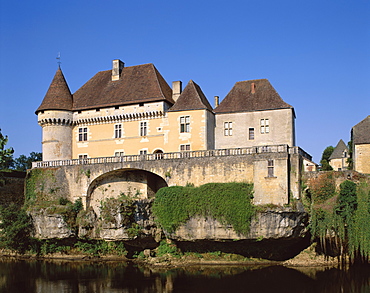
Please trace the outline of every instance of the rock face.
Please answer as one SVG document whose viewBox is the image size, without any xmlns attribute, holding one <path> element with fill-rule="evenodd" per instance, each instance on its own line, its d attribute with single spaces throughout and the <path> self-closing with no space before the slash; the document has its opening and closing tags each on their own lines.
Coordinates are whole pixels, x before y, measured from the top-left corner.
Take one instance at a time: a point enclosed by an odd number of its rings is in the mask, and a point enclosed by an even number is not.
<svg viewBox="0 0 370 293">
<path fill-rule="evenodd" d="M 148 199 L 134 201 L 132 204 L 132 213 L 127 206 L 109 210 L 109 217 L 102 218 L 102 215 L 98 218 L 93 209 L 80 212 L 76 224 L 75 229 L 69 228 L 62 215 L 49 213 L 46 209 L 39 211 L 31 211 L 35 231 L 34 236 L 43 239 L 51 238 L 86 237 L 94 239 L 101 239 L 114 241 L 119 240 L 129 241 L 133 243 L 136 241 L 141 242 L 146 239 L 156 240 L 160 241 L 162 230 L 155 225 L 154 219 L 151 213 L 151 205 L 154 200 Z M 303 212 L 297 212 L 286 209 L 276 209 L 263 212 L 258 212 L 255 218 L 253 218 L 248 235 L 238 235 L 230 225 L 225 225 L 212 218 L 200 217 L 195 217 L 190 219 L 182 225 L 173 233 L 169 233 L 163 231 L 167 238 L 177 241 L 189 241 L 208 240 L 212 241 L 278 239 L 288 239 L 301 238 L 305 236 L 308 219 L 307 213 Z"/>
<path fill-rule="evenodd" d="M 232 226 L 223 225 L 217 220 L 210 218 L 200 217 L 192 218 L 178 228 L 174 233 L 165 235 L 169 238 L 180 241 L 213 240 L 219 241 L 226 240 L 266 239 L 293 238 L 303 237 L 305 235 L 308 218 L 307 212 L 298 212 L 279 210 L 271 210 L 264 212 L 259 212 L 252 221 L 248 235 L 239 235 L 233 230 Z"/>
<path fill-rule="evenodd" d="M 30 213 L 32 218 L 34 230 L 34 237 L 42 239 L 60 238 L 67 238 L 75 236 L 75 233 L 69 228 L 62 215 L 58 214 L 54 214 L 50 213 L 46 210 L 41 210 L 36 212 L 34 211 Z"/>
</svg>

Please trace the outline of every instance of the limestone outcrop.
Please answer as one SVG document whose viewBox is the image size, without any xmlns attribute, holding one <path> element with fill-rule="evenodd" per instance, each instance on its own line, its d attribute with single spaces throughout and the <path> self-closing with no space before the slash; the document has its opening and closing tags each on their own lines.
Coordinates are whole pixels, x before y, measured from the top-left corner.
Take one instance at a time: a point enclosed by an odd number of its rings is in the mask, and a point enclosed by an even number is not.
<svg viewBox="0 0 370 293">
<path fill-rule="evenodd" d="M 33 220 L 34 230 L 34 236 L 43 239 L 51 238 L 86 237 L 94 239 L 101 239 L 114 241 L 119 240 L 135 241 L 136 238 L 142 240 L 146 238 L 156 239 L 160 239 L 160 234 L 164 233 L 167 238 L 177 241 L 186 241 L 209 240 L 213 241 L 238 240 L 296 238 L 300 238 L 305 236 L 308 219 L 307 213 L 294 211 L 287 208 L 275 209 L 267 210 L 263 212 L 258 212 L 252 220 L 249 233 L 246 235 L 238 235 L 234 230 L 231 225 L 224 224 L 215 219 L 207 217 L 193 217 L 183 224 L 173 233 L 169 233 L 156 226 L 151 210 L 152 199 L 136 200 L 132 203 L 134 208 L 131 213 L 126 209 L 118 208 L 110 210 L 110 217 L 98 217 L 92 208 L 79 213 L 74 227 L 69 227 L 65 218 L 61 215 L 50 212 L 46 209 L 30 212 Z"/>
</svg>

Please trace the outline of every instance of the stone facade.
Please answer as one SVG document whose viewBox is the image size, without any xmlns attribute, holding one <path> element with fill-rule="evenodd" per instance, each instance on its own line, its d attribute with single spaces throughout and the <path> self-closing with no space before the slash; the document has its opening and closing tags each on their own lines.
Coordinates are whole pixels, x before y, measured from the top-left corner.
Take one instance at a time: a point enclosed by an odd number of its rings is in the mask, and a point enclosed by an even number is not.
<svg viewBox="0 0 370 293">
<path fill-rule="evenodd" d="M 351 134 L 353 154 L 352 156 L 353 160 L 353 169 L 356 171 L 361 173 L 370 174 L 370 163 L 369 165 L 370 159 L 370 115 L 367 117 L 352 128 Z"/>
<path fill-rule="evenodd" d="M 59 67 L 46 95 L 36 113 L 43 130 L 43 162 L 34 165 L 38 167 L 57 166 L 68 186 L 66 193 L 72 199 L 83 198 L 86 206 L 94 208 L 98 215 L 98 206 L 105 197 L 117 197 L 122 193 L 150 199 L 159 188 L 164 186 L 193 184 L 197 186 L 211 182 L 254 182 L 254 200 L 256 204 L 272 203 L 280 205 L 288 204 L 290 193 L 295 199 L 300 197 L 299 186 L 303 160 L 310 162 L 312 158 L 295 146 L 295 115 L 294 108 L 282 100 L 267 79 L 237 82 L 225 98 L 213 109 L 199 86 L 191 79 L 183 91 L 181 81 L 173 82 L 171 89 L 152 63 L 128 67 L 118 60 L 113 60 L 113 70 L 99 72 L 72 95 Z M 88 171 L 90 176 L 81 176 Z"/>
</svg>

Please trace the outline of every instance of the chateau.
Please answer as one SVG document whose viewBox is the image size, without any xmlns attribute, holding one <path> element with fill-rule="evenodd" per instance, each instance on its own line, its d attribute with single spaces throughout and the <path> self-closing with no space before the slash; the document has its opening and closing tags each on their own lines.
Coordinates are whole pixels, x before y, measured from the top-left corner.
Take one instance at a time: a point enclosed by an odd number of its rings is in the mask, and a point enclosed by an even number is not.
<svg viewBox="0 0 370 293">
<path fill-rule="evenodd" d="M 237 82 L 220 104 L 215 96 L 215 110 L 210 104 L 199 86 L 191 79 L 183 90 L 181 81 L 172 82 L 172 90 L 153 64 L 125 67 L 122 61 L 114 59 L 112 70 L 99 72 L 72 95 L 60 68 L 58 69 L 42 103 L 36 111 L 39 123 L 43 130 L 42 147 L 44 161 L 115 156 L 215 149 L 237 148 L 255 146 L 282 145 L 295 146 L 295 117 L 294 108 L 282 100 L 269 81 L 265 79 Z"/>
<path fill-rule="evenodd" d="M 106 195 L 117 197 L 121 193 L 134 191 L 143 198 L 152 197 L 158 189 L 164 186 L 192 184 L 196 186 L 210 182 L 254 182 L 254 202 L 258 204 L 273 203 L 281 205 L 288 203 L 290 197 L 300 198 L 301 175 L 303 171 L 313 171 L 312 157 L 295 145 L 295 112 L 292 106 L 285 103 L 267 79 L 262 79 L 236 82 L 224 99 L 219 104 L 219 97 L 215 96 L 215 109 L 211 106 L 198 84 L 190 80 L 182 90 L 182 81 L 174 81 L 171 88 L 153 64 L 148 64 L 126 67 L 122 61 L 114 59 L 112 69 L 99 72 L 72 94 L 59 67 L 42 102 L 36 112 L 39 124 L 42 128 L 42 140 L 43 162 L 35 162 L 32 168 L 57 167 L 63 174 L 56 188 L 73 198 L 82 198 L 86 207 L 92 206 L 98 214 L 99 204 Z M 80 174 L 89 174 L 86 178 Z"/>
</svg>

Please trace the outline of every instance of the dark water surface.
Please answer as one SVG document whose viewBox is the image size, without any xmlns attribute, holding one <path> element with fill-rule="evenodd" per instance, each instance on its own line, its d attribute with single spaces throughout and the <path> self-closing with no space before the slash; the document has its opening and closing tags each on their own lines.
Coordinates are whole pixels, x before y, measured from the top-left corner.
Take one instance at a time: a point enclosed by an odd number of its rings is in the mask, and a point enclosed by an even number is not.
<svg viewBox="0 0 370 293">
<path fill-rule="evenodd" d="M 331 268 L 299 268 L 294 269 L 280 266 L 195 266 L 186 268 L 165 270 L 161 269 L 151 269 L 129 263 L 117 262 L 66 262 L 26 260 L 0 259 L 0 292 L 22 293 L 31 292 L 68 292 L 72 293 L 91 292 L 198 292 L 206 293 L 210 292 L 214 293 L 221 292 L 267 292 L 277 293 L 281 292 L 308 293 L 329 293 L 353 292 L 366 293 L 370 292 L 370 267 L 357 267 L 346 270 L 342 270 Z"/>
</svg>

